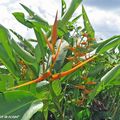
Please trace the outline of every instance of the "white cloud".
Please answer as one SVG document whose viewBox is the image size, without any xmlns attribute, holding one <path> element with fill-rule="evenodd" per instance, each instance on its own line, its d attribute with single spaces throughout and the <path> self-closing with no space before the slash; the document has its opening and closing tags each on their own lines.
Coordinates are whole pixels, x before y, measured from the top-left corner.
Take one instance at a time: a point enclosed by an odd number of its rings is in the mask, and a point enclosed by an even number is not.
<svg viewBox="0 0 120 120">
<path fill-rule="evenodd" d="M 53 23 L 55 15 L 57 10 L 59 10 L 59 14 L 60 12 L 60 1 L 50 0 L 43 0 L 45 1 L 41 0 L 16 0 L 18 1 L 14 0 L 8 0 L 7 2 L 5 1 L 1 1 L 0 6 L 1 6 L 0 9 L 0 13 L 2 16 L 0 19 L 0 24 L 4 25 L 5 27 L 14 29 L 17 32 L 23 35 L 23 36 L 28 38 L 29 37 L 33 37 L 33 32 L 30 30 L 29 30 L 24 26 L 17 21 L 16 20 L 12 15 L 13 12 L 19 12 L 24 11 L 25 13 L 25 10 L 21 7 L 19 3 L 21 3 L 27 6 L 37 13 L 39 15 L 49 22 L 51 24 Z M 59 15 L 60 17 L 60 14 Z"/>
<path fill-rule="evenodd" d="M 59 10 L 59 16 L 60 18 L 61 9 L 61 5 L 60 1 L 62 0 L 16 0 L 8 0 L 6 1 L 2 0 L 0 3 L 0 12 L 1 16 L 0 20 L 0 24 L 2 24 L 8 28 L 12 28 L 13 29 L 17 32 L 21 34 L 25 37 L 34 37 L 31 30 L 29 30 L 24 26 L 18 22 L 16 20 L 12 15 L 12 12 L 18 11 L 22 11 L 25 12 L 25 10 L 18 4 L 21 3 L 22 3 L 26 5 L 34 11 L 39 15 L 48 21 L 52 24 L 54 20 L 55 15 L 57 10 Z M 102 10 L 99 8 L 95 7 L 85 6 L 86 11 L 93 26 L 96 32 L 97 36 L 99 36 L 103 38 L 106 38 L 111 36 L 115 34 L 119 34 L 120 32 L 120 26 L 119 28 L 120 22 L 120 16 L 119 12 L 106 10 Z M 75 15 L 77 15 L 81 13 L 81 7 L 76 11 Z M 66 0 L 67 4 L 68 7 L 69 5 L 71 0 Z"/>
<path fill-rule="evenodd" d="M 109 37 L 116 34 L 120 34 L 120 26 L 119 28 L 120 22 L 120 15 L 118 14 L 114 11 L 113 12 L 111 11 L 102 10 L 95 8 L 97 7 L 91 7 L 87 6 L 85 7 L 88 14 L 90 20 L 92 24 L 95 29 L 96 32 L 100 34 L 106 38 L 107 37 Z"/>
</svg>

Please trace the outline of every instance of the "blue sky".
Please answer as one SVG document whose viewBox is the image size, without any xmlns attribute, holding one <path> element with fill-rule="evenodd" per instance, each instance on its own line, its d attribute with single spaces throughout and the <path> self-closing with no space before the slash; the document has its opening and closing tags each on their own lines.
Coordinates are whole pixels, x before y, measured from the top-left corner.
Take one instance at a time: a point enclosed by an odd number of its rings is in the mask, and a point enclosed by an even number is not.
<svg viewBox="0 0 120 120">
<path fill-rule="evenodd" d="M 25 12 L 21 6 L 20 7 L 19 3 L 22 3 L 26 5 L 32 9 L 39 15 L 47 20 L 49 20 L 50 23 L 53 23 L 55 14 L 58 8 L 59 14 L 60 12 L 61 6 L 60 1 L 62 0 L 1 0 L 0 3 L 0 15 L 1 15 L 0 19 L 0 23 L 9 28 L 11 28 L 20 33 L 25 37 L 34 37 L 31 30 L 29 30 L 21 24 L 17 22 L 11 13 L 16 11 L 20 11 Z M 99 37 L 103 38 L 107 38 L 113 35 L 120 34 L 120 0 L 83 0 L 83 2 L 82 4 L 84 5 L 87 12 L 90 20 L 96 32 L 96 36 Z M 76 15 L 80 13 L 81 11 L 81 5 L 77 10 L 75 14 Z M 71 0 L 66 0 L 69 6 Z"/>
</svg>

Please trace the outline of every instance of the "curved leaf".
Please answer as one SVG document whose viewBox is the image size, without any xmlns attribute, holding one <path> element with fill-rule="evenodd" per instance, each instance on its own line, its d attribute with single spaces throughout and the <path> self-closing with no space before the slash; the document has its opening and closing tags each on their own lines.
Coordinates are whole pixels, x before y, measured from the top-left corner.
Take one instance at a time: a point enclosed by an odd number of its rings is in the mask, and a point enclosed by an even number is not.
<svg viewBox="0 0 120 120">
<path fill-rule="evenodd" d="M 111 38 L 107 40 L 102 43 L 101 44 L 96 50 L 96 53 L 102 54 L 103 53 L 110 49 L 115 47 L 119 45 L 120 43 L 120 36 L 115 36 L 111 37 Z"/>
<path fill-rule="evenodd" d="M 26 62 L 30 64 L 33 64 L 35 61 L 35 57 L 31 55 L 17 44 L 13 39 L 12 42 L 12 46 L 17 54 Z"/>
<path fill-rule="evenodd" d="M 38 27 L 39 28 L 43 28 L 44 30 L 48 30 L 49 29 L 49 25 L 45 20 L 40 17 L 26 6 L 22 4 L 20 5 L 28 12 L 29 16 L 30 17 L 25 18 L 25 17 L 24 13 L 20 12 L 14 12 L 13 14 L 18 21 L 24 25 L 30 28 Z"/>
<path fill-rule="evenodd" d="M 11 92 L 6 92 L 2 94 L 0 94 L 0 114 L 4 116 L 13 116 L 13 115 L 18 117 L 19 120 L 21 119 L 24 114 L 28 109 L 31 105 L 31 104 L 35 99 L 36 101 L 36 97 L 32 94 L 30 92 L 22 91 L 9 91 Z"/>
<path fill-rule="evenodd" d="M 43 104 L 40 100 L 36 100 L 36 102 L 35 100 L 27 111 L 26 111 L 21 120 L 30 120 L 31 118 L 35 113 L 43 108 Z"/>
<path fill-rule="evenodd" d="M 17 55 L 26 63 L 30 65 L 35 68 L 38 73 L 38 65 L 35 57 L 33 56 L 22 48 L 12 39 L 12 43 L 11 41 L 12 45 L 12 47 L 13 47 Z"/>
<path fill-rule="evenodd" d="M 0 42 L 0 52 L 1 50 L 0 55 L 0 59 L 2 62 L 6 67 L 9 71 L 10 72 L 14 75 L 14 76 L 19 77 L 20 70 L 19 72 L 19 69 L 15 66 L 18 64 L 15 65 L 8 55 L 2 44 Z"/>
<path fill-rule="evenodd" d="M 46 53 L 46 44 L 44 35 L 41 29 L 38 30 L 36 27 L 34 30 L 38 43 L 39 47 L 41 51 L 41 54 L 40 52 L 42 59 L 45 57 Z"/>
<path fill-rule="evenodd" d="M 96 48 L 96 53 L 97 53 L 101 50 L 104 45 L 111 41 L 120 37 L 120 35 L 115 35 L 117 36 L 114 36 L 106 40 L 101 43 L 99 43 L 99 45 L 97 49 Z"/>
<path fill-rule="evenodd" d="M 68 46 L 68 44 L 64 39 L 62 43 L 63 44 L 61 44 L 59 56 L 57 58 L 56 62 L 54 66 L 54 68 L 56 71 L 60 70 L 60 69 L 62 66 L 66 57 L 68 49 L 67 51 L 66 46 Z M 59 45 L 60 40 L 58 40 L 57 43 Z"/>
<path fill-rule="evenodd" d="M 0 42 L 3 46 L 8 55 L 12 61 L 12 62 L 16 64 L 16 61 L 14 56 L 13 53 L 10 43 L 10 36 L 9 32 L 4 26 L 0 25 Z"/>
<path fill-rule="evenodd" d="M 61 13 L 62 17 L 66 11 L 66 4 L 65 0 L 61 0 L 62 6 L 62 15 Z"/>
<path fill-rule="evenodd" d="M 20 12 L 16 12 L 12 13 L 17 20 L 21 23 L 29 28 L 32 28 L 33 26 L 31 22 L 27 20 L 26 19 L 24 13 Z"/>
<path fill-rule="evenodd" d="M 109 86 L 113 86 L 115 84 L 110 84 L 113 82 L 114 83 L 116 81 L 115 85 L 118 83 L 119 86 L 118 79 L 119 81 L 120 71 L 120 65 L 118 65 L 114 67 L 102 77 L 100 83 L 96 86 L 94 90 L 90 95 L 89 97 L 91 98 L 88 100 L 89 102 L 94 99 L 96 95 L 98 95 L 101 91 L 105 89 L 105 87 Z"/>
<path fill-rule="evenodd" d="M 33 19 L 37 21 L 41 24 L 45 26 L 49 26 L 47 22 L 43 19 L 40 17 L 30 9 L 26 6 L 22 4 L 21 5 L 29 14 L 32 20 Z"/>
<path fill-rule="evenodd" d="M 84 8 L 84 6 L 82 6 L 82 11 L 84 23 L 85 29 L 86 30 L 89 35 L 90 33 L 90 37 L 93 38 L 95 37 L 95 33 L 93 28 L 90 22 L 88 17 Z"/>
<path fill-rule="evenodd" d="M 70 18 L 71 18 L 73 14 L 78 7 L 79 5 L 82 1 L 83 0 L 72 0 L 72 1 L 68 9 L 64 15 L 62 19 L 62 23 L 66 24 Z"/>
<path fill-rule="evenodd" d="M 29 42 L 19 34 L 14 31 L 11 29 L 9 30 L 19 39 L 17 40 L 21 40 L 19 41 L 27 48 L 25 49 L 29 49 L 28 52 L 31 52 L 33 55 L 34 51 L 34 48 L 30 42 Z"/>
</svg>

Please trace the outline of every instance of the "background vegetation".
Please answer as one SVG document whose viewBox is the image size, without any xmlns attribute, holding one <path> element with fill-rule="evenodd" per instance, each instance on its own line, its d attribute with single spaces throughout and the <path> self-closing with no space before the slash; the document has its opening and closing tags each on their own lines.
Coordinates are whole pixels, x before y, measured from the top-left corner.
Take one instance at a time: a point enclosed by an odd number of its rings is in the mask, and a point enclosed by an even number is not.
<svg viewBox="0 0 120 120">
<path fill-rule="evenodd" d="M 6 116 L 19 115 L 18 120 L 87 120 L 120 120 L 120 113 L 119 115 L 120 107 L 120 76 L 120 35 L 116 35 L 106 40 L 99 42 L 95 39 L 95 31 L 91 25 L 83 5 L 80 15 L 79 15 L 74 18 L 72 16 L 74 12 L 83 0 L 72 0 L 71 4 L 67 10 L 65 0 L 61 0 L 62 4 L 62 10 L 61 17 L 58 21 L 57 12 L 56 13 L 55 21 L 53 25 L 49 25 L 47 21 L 38 16 L 30 9 L 26 6 L 22 4 L 21 5 L 29 14 L 28 18 L 23 12 L 17 12 L 13 13 L 14 17 L 22 24 L 28 28 L 33 30 L 36 36 L 36 39 L 26 39 L 14 31 L 8 29 L 1 25 L 0 26 L 0 95 L 0 115 Z M 78 19 L 83 19 L 84 28 L 76 23 Z"/>
</svg>

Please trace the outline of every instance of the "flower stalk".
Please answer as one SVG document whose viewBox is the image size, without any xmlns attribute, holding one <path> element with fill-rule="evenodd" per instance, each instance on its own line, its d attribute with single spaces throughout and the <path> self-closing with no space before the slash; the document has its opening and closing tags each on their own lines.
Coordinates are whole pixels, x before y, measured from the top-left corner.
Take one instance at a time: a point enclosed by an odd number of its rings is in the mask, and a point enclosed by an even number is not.
<svg viewBox="0 0 120 120">
<path fill-rule="evenodd" d="M 79 68 L 86 64 L 87 63 L 91 61 L 95 58 L 98 57 L 96 56 L 98 55 L 94 56 L 90 58 L 79 64 L 71 69 L 64 72 L 58 73 L 52 75 L 51 71 L 49 71 L 45 73 L 41 76 L 36 79 L 25 83 L 14 87 L 7 89 L 10 90 L 15 89 L 25 86 L 35 83 L 40 82 L 50 77 L 50 81 L 52 82 L 53 81 L 61 78 L 70 74 L 74 72 Z"/>
</svg>

